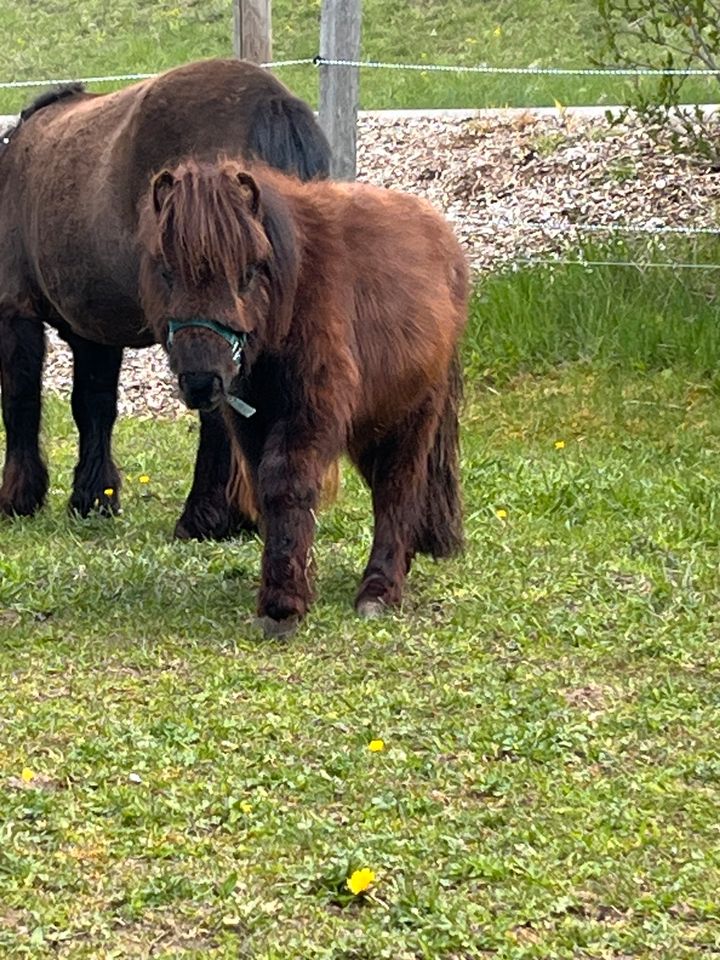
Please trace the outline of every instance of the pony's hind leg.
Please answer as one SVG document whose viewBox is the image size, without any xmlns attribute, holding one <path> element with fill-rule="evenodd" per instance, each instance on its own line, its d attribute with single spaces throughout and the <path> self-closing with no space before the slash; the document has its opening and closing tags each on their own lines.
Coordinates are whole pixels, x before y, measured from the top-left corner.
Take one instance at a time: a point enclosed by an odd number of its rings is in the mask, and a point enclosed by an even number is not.
<svg viewBox="0 0 720 960">
<path fill-rule="evenodd" d="M 360 451 L 353 451 L 353 458 L 371 488 L 375 522 L 374 537 L 370 556 L 354 603 L 358 613 L 368 617 L 377 616 L 387 608 L 400 604 L 405 579 L 416 551 L 417 534 L 425 501 L 429 453 L 437 429 L 438 417 L 436 400 L 432 396 L 381 440 L 370 444 Z"/>
<path fill-rule="evenodd" d="M 218 411 L 200 412 L 200 438 L 192 486 L 181 516 L 176 525 L 174 534 L 177 539 L 221 540 L 243 531 L 257 531 L 257 526 L 247 507 L 241 504 L 250 498 L 244 496 L 240 487 L 248 481 L 239 476 L 234 485 L 237 489 L 230 493 L 233 475 L 233 461 L 230 440 L 222 414 Z"/>
<path fill-rule="evenodd" d="M 2 395 L 2 411 L 6 435 L 6 452 L 2 486 L 0 490 L 0 513 L 11 515 L 32 515 L 43 503 L 48 489 L 48 473 L 40 453 L 39 436 L 41 413 L 41 382 L 45 345 L 43 324 L 39 319 L 13 318 L 3 317 L 0 321 L 0 380 Z"/>
<path fill-rule="evenodd" d="M 73 370 L 72 411 L 79 434 L 79 456 L 74 475 L 73 489 L 69 504 L 69 509 L 84 518 L 94 511 L 106 515 L 117 513 L 119 509 L 120 476 L 112 459 L 111 448 L 112 432 L 117 413 L 117 391 L 123 352 L 121 348 L 97 344 L 63 330 L 61 334 L 72 349 L 74 366 Z"/>
</svg>

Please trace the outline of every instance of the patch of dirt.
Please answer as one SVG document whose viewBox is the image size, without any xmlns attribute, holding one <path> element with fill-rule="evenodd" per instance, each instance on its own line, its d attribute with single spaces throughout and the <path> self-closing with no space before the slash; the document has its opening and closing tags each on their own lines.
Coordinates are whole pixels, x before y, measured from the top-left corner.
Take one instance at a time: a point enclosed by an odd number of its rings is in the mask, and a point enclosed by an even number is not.
<svg viewBox="0 0 720 960">
<path fill-rule="evenodd" d="M 575 707 L 596 712 L 602 711 L 607 706 L 607 691 L 601 686 L 594 684 L 588 684 L 582 687 L 569 689 L 563 691 L 563 696 L 569 706 Z"/>
<path fill-rule="evenodd" d="M 58 781 L 41 773 L 33 773 L 32 779 L 27 780 L 20 776 L 12 776 L 8 778 L 6 782 L 8 787 L 15 790 L 37 790 L 52 791 L 60 789 L 61 785 Z"/>
<path fill-rule="evenodd" d="M 358 179 L 422 195 L 446 213 L 467 251 L 470 263 L 477 272 L 497 269 L 528 257 L 556 253 L 573 240 L 548 224 L 563 221 L 601 225 L 640 224 L 646 226 L 714 226 L 720 174 L 706 172 L 677 155 L 662 150 L 633 122 L 612 128 L 605 119 L 568 115 L 541 117 L 500 111 L 492 116 L 463 120 L 453 119 L 362 117 L 359 130 Z M 184 408 L 174 394 L 174 386 L 161 347 L 126 351 L 120 386 L 120 413 L 149 418 L 183 416 Z M 69 350 L 51 333 L 46 364 L 46 387 L 69 396 L 71 373 Z M 528 221 L 544 223 L 545 227 L 527 226 Z"/>
<path fill-rule="evenodd" d="M 156 922 L 149 918 L 117 929 L 112 939 L 112 949 L 122 952 L 118 955 L 136 958 L 150 958 L 158 956 L 181 956 L 186 952 L 191 952 L 195 955 L 210 956 L 218 945 L 216 938 L 202 923 L 194 924 L 181 920 L 160 919 Z"/>
</svg>

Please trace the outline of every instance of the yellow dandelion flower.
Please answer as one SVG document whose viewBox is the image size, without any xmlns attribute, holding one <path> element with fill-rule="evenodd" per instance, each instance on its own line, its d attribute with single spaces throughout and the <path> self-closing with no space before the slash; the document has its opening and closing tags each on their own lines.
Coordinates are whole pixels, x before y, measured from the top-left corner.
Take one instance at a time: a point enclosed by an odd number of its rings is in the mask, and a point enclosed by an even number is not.
<svg viewBox="0 0 720 960">
<path fill-rule="evenodd" d="M 138 482 L 142 484 L 148 484 L 150 481 L 150 477 L 146 474 L 141 474 L 138 478 Z"/>
<path fill-rule="evenodd" d="M 500 508 L 495 511 L 497 518 L 503 520 L 507 518 L 508 514 L 507 509 Z"/>
<path fill-rule="evenodd" d="M 243 813 L 247 815 L 252 811 L 252 805 L 248 802 L 240 802 L 240 808 Z"/>
<path fill-rule="evenodd" d="M 367 891 L 375 879 L 375 874 L 370 868 L 363 868 L 353 872 L 346 882 L 348 889 L 356 896 Z"/>
<path fill-rule="evenodd" d="M 500 37 L 502 33 L 502 29 L 500 25 L 497 25 L 493 32 L 493 36 L 496 38 Z"/>
<path fill-rule="evenodd" d="M 35 779 L 35 773 L 29 768 L 25 767 L 21 772 L 21 780 L 25 783 L 29 783 Z"/>
<path fill-rule="evenodd" d="M 372 752 L 378 752 L 383 751 L 385 747 L 385 742 L 381 739 L 372 739 L 368 745 L 368 749 Z"/>
<path fill-rule="evenodd" d="M 556 440 L 554 443 L 554 447 L 556 450 L 560 450 L 564 449 L 566 444 L 564 440 Z"/>
<path fill-rule="evenodd" d="M 103 492 L 105 496 L 110 497 L 112 497 L 114 493 L 114 488 L 110 487 L 106 488 L 105 488 Z"/>
</svg>

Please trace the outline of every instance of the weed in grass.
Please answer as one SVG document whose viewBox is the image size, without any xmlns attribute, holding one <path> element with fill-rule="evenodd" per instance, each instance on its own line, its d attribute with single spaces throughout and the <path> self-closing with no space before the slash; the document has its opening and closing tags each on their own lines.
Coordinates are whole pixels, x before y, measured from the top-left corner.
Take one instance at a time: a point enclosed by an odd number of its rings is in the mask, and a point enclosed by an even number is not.
<svg viewBox="0 0 720 960">
<path fill-rule="evenodd" d="M 556 152 L 566 141 L 566 137 L 560 133 L 549 133 L 536 136 L 531 142 L 531 146 L 540 156 L 545 157 L 550 156 Z"/>
</svg>

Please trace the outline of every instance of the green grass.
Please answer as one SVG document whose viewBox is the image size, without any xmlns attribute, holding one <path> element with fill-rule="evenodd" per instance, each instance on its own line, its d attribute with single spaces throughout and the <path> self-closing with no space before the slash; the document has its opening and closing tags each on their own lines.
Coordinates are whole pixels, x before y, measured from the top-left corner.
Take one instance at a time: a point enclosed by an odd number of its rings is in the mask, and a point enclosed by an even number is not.
<svg viewBox="0 0 720 960">
<path fill-rule="evenodd" d="M 634 958 L 686 960 L 717 955 L 720 877 L 717 812 L 720 795 L 718 611 L 720 400 L 698 356 L 678 334 L 676 357 L 640 357 L 629 332 L 584 360 L 583 314 L 565 312 L 546 342 L 540 335 L 550 313 L 574 296 L 599 312 L 608 279 L 567 269 L 551 285 L 542 273 L 492 281 L 483 289 L 468 339 L 469 396 L 462 423 L 468 544 L 466 557 L 442 565 L 421 560 L 412 571 L 404 610 L 382 622 L 362 623 L 351 612 L 352 593 L 370 545 L 369 498 L 348 469 L 340 502 L 320 518 L 317 553 L 319 599 L 303 629 L 288 643 L 263 641 L 251 628 L 261 546 L 254 540 L 222 544 L 172 543 L 169 535 L 183 499 L 196 438 L 191 419 L 174 423 L 121 421 L 116 456 L 126 476 L 123 516 L 114 521 L 72 521 L 64 514 L 76 443 L 65 403 L 50 401 L 46 432 L 53 477 L 49 507 L 34 520 L 2 524 L 0 591 L 0 954 L 39 957 L 221 957 L 260 960 L 468 960 L 472 958 Z M 351 898 L 344 885 L 350 871 L 369 866 L 378 876 L 368 898 Z M 518 323 L 499 341 L 501 323 L 528 292 L 535 295 L 524 335 Z M 612 280 L 627 323 L 633 286 L 616 272 Z M 688 292 L 677 288 L 665 301 L 671 328 Z M 655 309 L 645 288 L 634 323 Z M 385 740 L 385 751 L 369 752 L 372 738 Z M 540 310 L 540 279 L 549 295 Z"/>
<path fill-rule="evenodd" d="M 638 267 L 568 266 L 549 265 L 488 276 L 479 287 L 472 307 L 473 319 L 466 343 L 467 360 L 472 376 L 505 377 L 517 372 L 546 370 L 569 361 L 610 364 L 620 361 L 626 369 L 661 371 L 670 366 L 679 367 L 715 386 L 720 385 L 720 326 L 717 319 L 720 302 L 720 251 L 716 237 L 692 241 L 664 238 L 654 244 L 630 241 L 609 246 L 585 245 L 569 248 L 561 258 L 638 263 Z M 705 270 L 644 265 L 670 262 L 717 265 L 719 269 Z"/>
<path fill-rule="evenodd" d="M 28 79 L 155 71 L 201 57 L 228 55 L 231 51 L 231 0 L 118 0 L 110 5 L 104 0 L 82 0 L 71 7 L 56 0 L 41 4 L 18 0 L 5 0 L 0 11 L 0 32 L 3 37 L 3 66 L 0 79 Z M 595 0 L 567 0 L 543 5 L 534 0 L 493 0 L 481 4 L 449 0 L 364 0 L 363 57 L 380 60 L 473 65 L 482 62 L 500 66 L 589 66 L 604 57 Z M 624 103 L 631 91 L 623 78 L 493 76 L 366 70 L 362 74 L 362 105 L 367 108 L 520 106 L 583 103 Z M 318 51 L 320 1 L 277 0 L 273 5 L 274 58 L 313 57 Z M 315 103 L 318 86 L 315 67 L 281 69 L 280 75 L 298 94 Z M 717 100 L 717 86 L 696 77 L 688 82 L 685 93 L 687 100 Z M 28 91 L 0 91 L 0 112 L 14 112 L 27 101 Z"/>
</svg>

